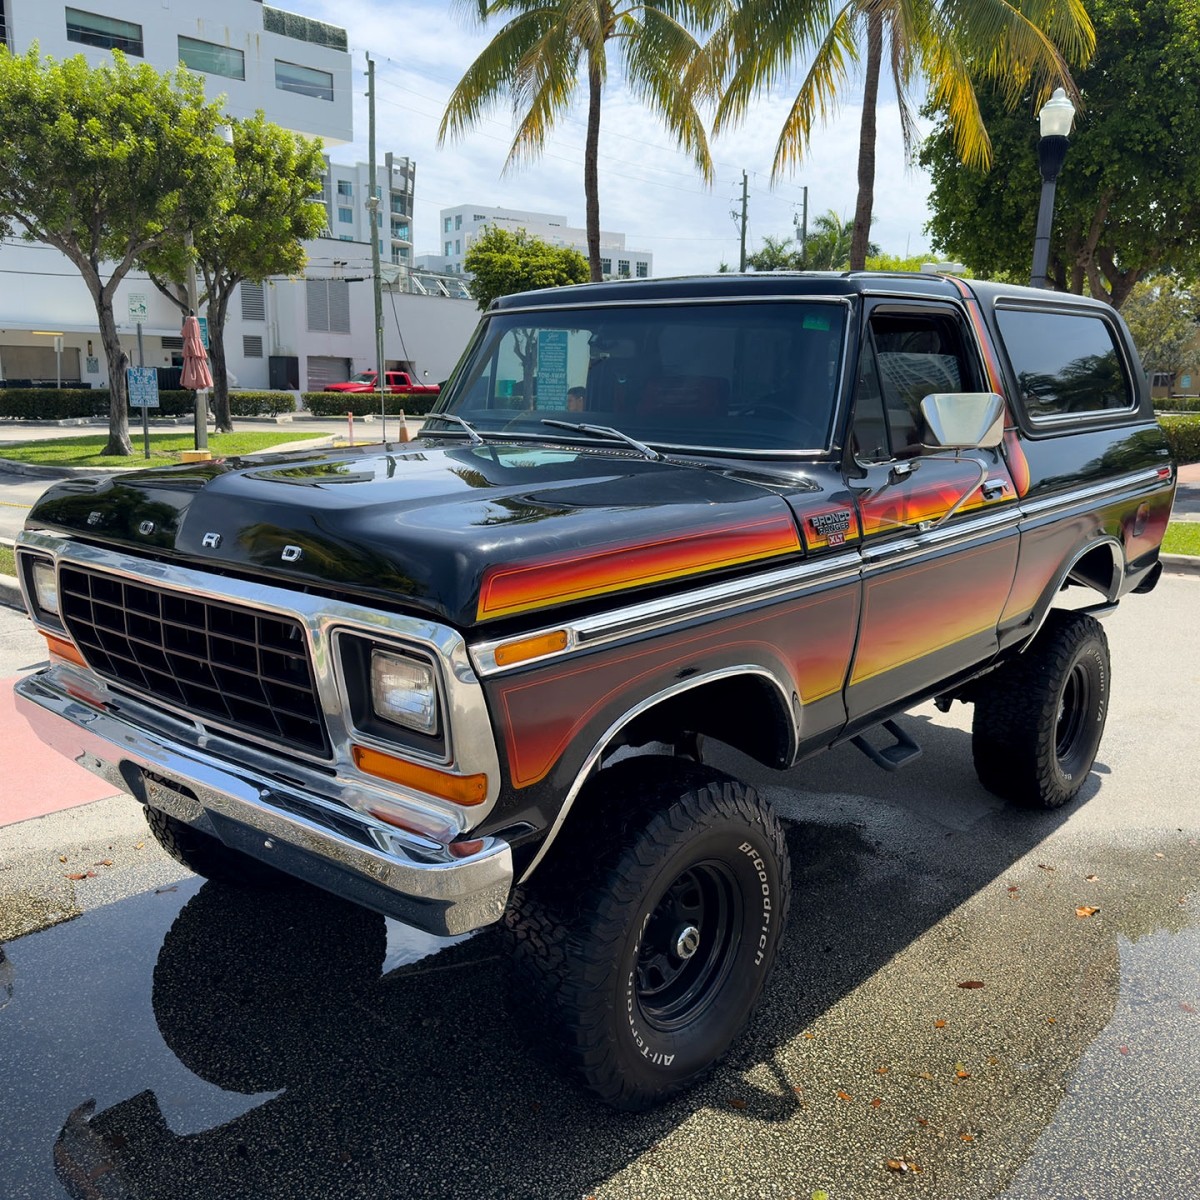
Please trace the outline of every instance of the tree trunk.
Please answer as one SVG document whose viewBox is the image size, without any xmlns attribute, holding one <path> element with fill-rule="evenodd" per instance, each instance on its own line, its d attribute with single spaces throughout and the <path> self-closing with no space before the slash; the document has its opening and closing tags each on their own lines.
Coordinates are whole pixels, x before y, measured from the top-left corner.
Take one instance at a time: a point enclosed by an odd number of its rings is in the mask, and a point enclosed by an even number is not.
<svg viewBox="0 0 1200 1200">
<path fill-rule="evenodd" d="M 877 120 L 877 102 L 882 60 L 884 30 L 882 12 L 873 5 L 867 12 L 867 56 L 858 163 L 858 191 L 850 259 L 850 270 L 865 270 L 873 208 L 876 159 Z"/>
<path fill-rule="evenodd" d="M 109 428 L 108 439 L 103 451 L 103 455 L 126 456 L 133 454 L 129 434 L 127 377 L 126 370 L 129 365 L 128 355 L 121 346 L 109 295 L 102 291 L 96 301 L 100 338 L 108 364 L 110 396 Z"/>
<path fill-rule="evenodd" d="M 598 183 L 598 154 L 602 85 L 601 73 L 595 62 L 589 64 L 588 78 L 589 94 L 584 171 L 586 231 L 590 277 L 592 282 L 602 281 L 600 257 L 600 229 Z"/>
<path fill-rule="evenodd" d="M 210 365 L 213 377 L 212 404 L 215 420 L 215 431 L 223 433 L 234 432 L 229 401 L 228 380 L 224 341 L 224 331 L 231 288 L 218 290 L 215 300 L 210 298 L 208 309 Z"/>
</svg>

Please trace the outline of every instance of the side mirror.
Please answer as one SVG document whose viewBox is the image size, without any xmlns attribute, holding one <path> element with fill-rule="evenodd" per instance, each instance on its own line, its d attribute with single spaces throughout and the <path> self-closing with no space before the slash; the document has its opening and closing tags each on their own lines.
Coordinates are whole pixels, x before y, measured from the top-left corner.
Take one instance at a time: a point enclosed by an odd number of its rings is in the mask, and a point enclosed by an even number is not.
<svg viewBox="0 0 1200 1200">
<path fill-rule="evenodd" d="M 925 396 L 920 405 L 932 447 L 957 450 L 992 449 L 1002 444 L 1004 430 L 1004 399 L 996 393 L 936 393 Z"/>
</svg>

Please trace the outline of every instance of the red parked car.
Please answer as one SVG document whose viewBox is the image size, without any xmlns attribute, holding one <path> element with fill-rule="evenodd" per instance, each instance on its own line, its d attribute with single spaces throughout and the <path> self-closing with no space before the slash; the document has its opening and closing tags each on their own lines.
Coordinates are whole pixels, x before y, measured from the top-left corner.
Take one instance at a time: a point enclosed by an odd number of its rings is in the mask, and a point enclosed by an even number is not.
<svg viewBox="0 0 1200 1200">
<path fill-rule="evenodd" d="M 437 395 L 440 391 L 439 384 L 427 384 L 416 382 L 409 373 L 404 371 L 386 371 L 385 376 L 386 391 L 392 393 L 422 395 Z M 323 391 L 353 393 L 365 393 L 378 391 L 377 371 L 372 370 L 360 372 L 348 381 L 326 385 Z"/>
</svg>

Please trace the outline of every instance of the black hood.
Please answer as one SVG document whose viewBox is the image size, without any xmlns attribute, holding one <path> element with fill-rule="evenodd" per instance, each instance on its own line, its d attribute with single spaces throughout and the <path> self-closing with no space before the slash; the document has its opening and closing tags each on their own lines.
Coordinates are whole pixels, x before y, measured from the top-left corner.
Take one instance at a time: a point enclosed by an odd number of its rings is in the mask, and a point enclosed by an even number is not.
<svg viewBox="0 0 1200 1200">
<path fill-rule="evenodd" d="M 310 583 L 415 607 L 461 626 L 583 598 L 710 574 L 740 563 L 801 552 L 786 501 L 756 484 L 716 470 L 605 450 L 522 444 L 460 445 L 426 440 L 386 453 L 377 448 L 239 459 L 62 482 L 46 492 L 30 514 L 29 526 L 68 531 L 96 541 L 297 583 Z M 535 574 L 545 566 L 575 562 L 585 574 L 597 561 L 605 564 L 599 584 L 577 587 L 567 578 L 560 600 L 548 599 L 545 586 L 532 588 L 528 604 L 481 605 L 481 588 L 497 567 Z M 640 564 L 614 571 L 612 563 Z"/>
</svg>

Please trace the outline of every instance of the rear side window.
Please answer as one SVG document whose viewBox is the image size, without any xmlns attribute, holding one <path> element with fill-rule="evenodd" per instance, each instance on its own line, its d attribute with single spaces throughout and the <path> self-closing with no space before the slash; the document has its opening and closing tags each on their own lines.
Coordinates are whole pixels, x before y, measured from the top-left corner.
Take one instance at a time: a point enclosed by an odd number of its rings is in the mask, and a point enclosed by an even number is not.
<svg viewBox="0 0 1200 1200">
<path fill-rule="evenodd" d="M 999 308 L 997 315 L 1007 354 L 1016 374 L 1024 408 L 1034 421 L 1107 412 L 1130 411 L 1136 398 L 1110 325 L 1098 315 Z"/>
</svg>

